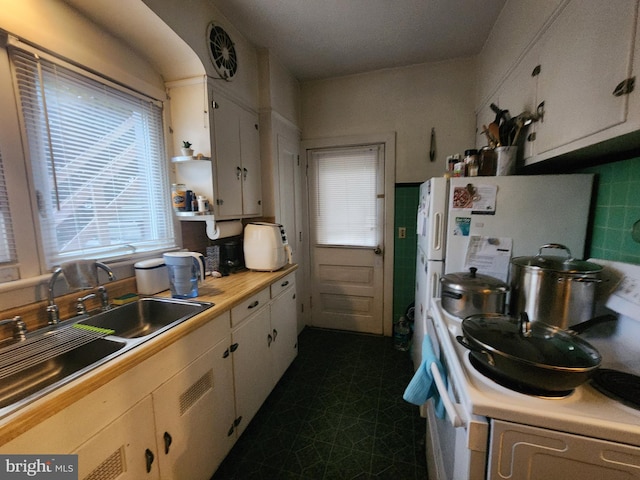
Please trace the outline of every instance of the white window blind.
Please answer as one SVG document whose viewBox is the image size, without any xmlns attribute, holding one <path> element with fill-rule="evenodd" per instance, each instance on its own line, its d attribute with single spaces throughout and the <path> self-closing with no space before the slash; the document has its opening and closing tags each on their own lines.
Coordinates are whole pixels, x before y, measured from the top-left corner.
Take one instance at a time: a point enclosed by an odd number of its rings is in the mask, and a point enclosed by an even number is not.
<svg viewBox="0 0 640 480">
<path fill-rule="evenodd" d="M 163 138 L 162 107 L 155 101 L 100 80 L 91 75 L 17 48 L 11 48 L 10 53 L 20 98 L 20 106 L 26 133 L 32 174 L 37 196 L 41 238 L 48 268 L 72 259 L 117 257 L 126 254 L 151 251 L 174 246 L 175 242 L 170 206 L 167 165 Z"/>
<path fill-rule="evenodd" d="M 380 147 L 357 147 L 334 150 L 319 150 L 310 152 L 315 172 L 315 220 L 316 244 L 323 245 L 374 247 L 379 242 L 377 228 L 378 209 L 377 194 Z"/>
<path fill-rule="evenodd" d="M 0 151 L 0 265 L 8 265 L 15 264 L 17 260 L 15 240 L 11 220 L 11 216 L 9 208 L 9 202 L 6 187 L 2 155 Z"/>
</svg>

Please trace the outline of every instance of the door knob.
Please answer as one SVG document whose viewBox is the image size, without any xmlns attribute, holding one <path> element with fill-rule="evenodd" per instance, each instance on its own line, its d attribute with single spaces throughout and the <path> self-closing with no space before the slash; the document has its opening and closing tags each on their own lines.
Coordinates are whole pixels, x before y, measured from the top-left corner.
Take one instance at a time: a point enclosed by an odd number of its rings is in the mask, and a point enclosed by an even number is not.
<svg viewBox="0 0 640 480">
<path fill-rule="evenodd" d="M 377 255 L 381 255 L 382 254 L 382 250 L 379 245 L 374 249 L 374 253 Z"/>
</svg>

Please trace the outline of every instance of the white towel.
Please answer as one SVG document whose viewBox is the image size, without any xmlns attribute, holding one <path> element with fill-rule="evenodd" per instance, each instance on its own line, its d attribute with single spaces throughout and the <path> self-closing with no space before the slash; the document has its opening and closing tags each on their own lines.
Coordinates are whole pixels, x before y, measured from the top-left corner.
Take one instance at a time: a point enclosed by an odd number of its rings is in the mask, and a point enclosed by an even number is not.
<svg viewBox="0 0 640 480">
<path fill-rule="evenodd" d="M 68 262 L 61 265 L 62 272 L 70 289 L 74 290 L 94 288 L 98 286 L 98 275 L 95 260 L 80 260 L 78 261 Z"/>
<path fill-rule="evenodd" d="M 444 418 L 445 410 L 430 369 L 431 364 L 435 363 L 439 370 L 446 387 L 447 383 L 447 378 L 441 363 L 435 355 L 429 335 L 425 335 L 422 347 L 422 361 L 414 376 L 405 390 L 403 397 L 404 400 L 415 405 L 423 405 L 429 398 L 433 398 L 434 402 L 436 416 L 439 418 Z"/>
</svg>

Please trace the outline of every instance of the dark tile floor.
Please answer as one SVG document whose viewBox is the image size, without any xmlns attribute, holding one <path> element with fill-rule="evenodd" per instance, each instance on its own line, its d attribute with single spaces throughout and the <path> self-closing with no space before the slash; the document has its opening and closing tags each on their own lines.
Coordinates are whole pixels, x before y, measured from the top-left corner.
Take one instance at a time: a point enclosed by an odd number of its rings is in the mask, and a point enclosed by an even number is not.
<svg viewBox="0 0 640 480">
<path fill-rule="evenodd" d="M 298 479 L 302 480 L 367 479 L 387 479 L 402 480 L 427 478 L 424 449 L 425 421 L 419 416 L 418 408 L 405 402 L 401 397 L 413 373 L 412 364 L 408 353 L 395 350 L 391 338 L 306 328 L 299 337 L 299 354 L 211 480 L 250 479 Z"/>
</svg>

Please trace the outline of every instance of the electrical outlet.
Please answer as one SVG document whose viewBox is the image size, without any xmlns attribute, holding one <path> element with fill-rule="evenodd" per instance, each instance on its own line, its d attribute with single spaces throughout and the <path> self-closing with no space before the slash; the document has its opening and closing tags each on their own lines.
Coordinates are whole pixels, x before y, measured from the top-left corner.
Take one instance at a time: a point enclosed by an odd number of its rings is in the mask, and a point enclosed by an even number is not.
<svg viewBox="0 0 640 480">
<path fill-rule="evenodd" d="M 398 238 L 402 239 L 406 238 L 406 227 L 399 227 L 398 230 Z"/>
</svg>

